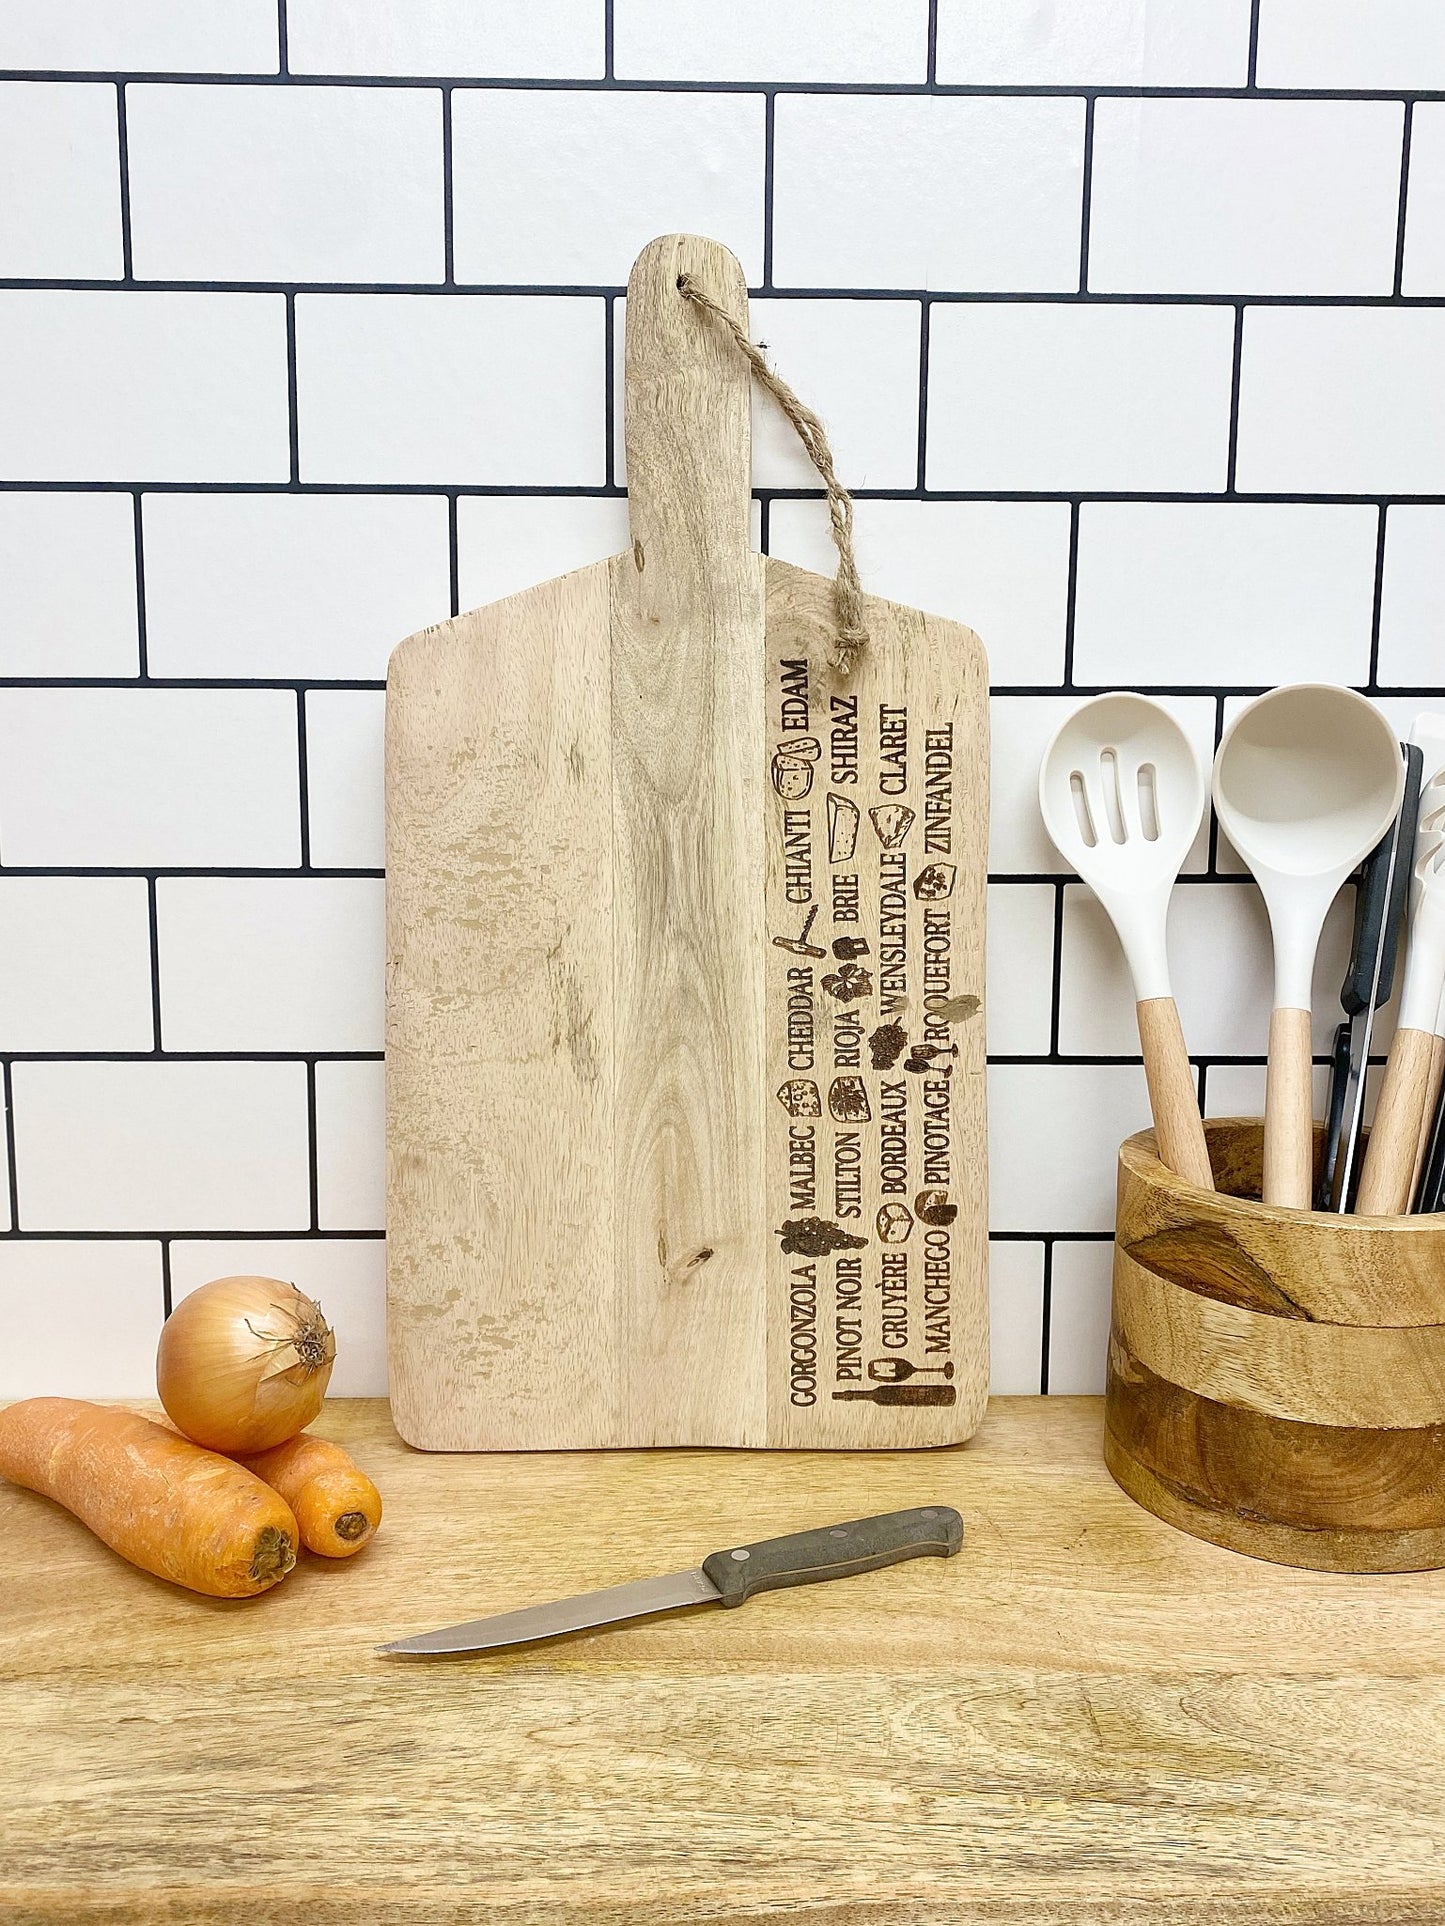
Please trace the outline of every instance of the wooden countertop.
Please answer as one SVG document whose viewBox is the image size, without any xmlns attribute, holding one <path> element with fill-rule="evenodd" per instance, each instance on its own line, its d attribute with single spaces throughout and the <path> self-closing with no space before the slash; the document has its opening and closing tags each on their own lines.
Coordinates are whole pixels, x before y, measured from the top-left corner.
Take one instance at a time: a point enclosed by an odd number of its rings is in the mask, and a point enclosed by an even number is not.
<svg viewBox="0 0 1445 1926">
<path fill-rule="evenodd" d="M 976 1442 L 959 1450 L 878 1456 L 691 1452 L 428 1458 L 397 1441 L 383 1403 L 330 1404 L 320 1429 L 349 1443 L 383 1489 L 388 1514 L 378 1539 L 350 1565 L 307 1559 L 280 1589 L 254 1602 L 207 1602 L 130 1569 L 45 1500 L 0 1486 L 0 1920 L 397 1926 L 461 1920 L 548 1926 L 794 1919 L 818 1926 L 1081 1922 L 1439 1922 L 1445 1902 L 1445 1573 L 1357 1579 L 1281 1570 L 1182 1537 L 1126 1500 L 1102 1469 L 1097 1399 L 997 1399 Z M 375 1659 L 379 1639 L 696 1562 L 711 1548 L 813 1524 L 936 1499 L 959 1507 L 968 1528 L 963 1555 L 495 1656 L 430 1663 Z"/>
</svg>

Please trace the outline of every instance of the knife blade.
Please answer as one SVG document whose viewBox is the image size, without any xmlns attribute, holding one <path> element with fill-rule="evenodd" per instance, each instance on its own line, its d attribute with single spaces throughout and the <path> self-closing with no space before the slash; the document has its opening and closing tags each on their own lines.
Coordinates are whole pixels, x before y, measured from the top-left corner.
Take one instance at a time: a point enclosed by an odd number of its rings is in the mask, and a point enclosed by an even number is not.
<svg viewBox="0 0 1445 1926">
<path fill-rule="evenodd" d="M 1357 891 L 1351 953 L 1339 1000 L 1347 1018 L 1348 1047 L 1338 1035 L 1332 1068 L 1327 1137 L 1319 1207 L 1339 1213 L 1348 1212 L 1356 1185 L 1370 1047 L 1375 1013 L 1390 997 L 1407 901 L 1422 769 L 1422 754 L 1414 744 L 1401 746 L 1406 765 L 1404 796 L 1395 824 L 1366 860 Z"/>
<path fill-rule="evenodd" d="M 963 1524 L 960 1514 L 948 1506 L 926 1506 L 825 1527 L 711 1553 L 695 1569 L 641 1580 L 456 1625 L 378 1646 L 381 1655 L 422 1656 L 477 1652 L 543 1640 L 645 1616 L 711 1604 L 735 1608 L 760 1591 L 793 1587 L 862 1573 L 921 1556 L 953 1557 L 962 1548 Z"/>
</svg>

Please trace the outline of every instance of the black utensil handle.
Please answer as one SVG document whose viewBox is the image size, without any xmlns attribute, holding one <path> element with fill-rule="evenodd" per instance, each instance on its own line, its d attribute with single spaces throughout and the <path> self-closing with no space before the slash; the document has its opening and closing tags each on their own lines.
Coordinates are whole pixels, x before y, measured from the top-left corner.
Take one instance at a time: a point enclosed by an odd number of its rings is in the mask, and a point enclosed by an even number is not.
<svg viewBox="0 0 1445 1926">
<path fill-rule="evenodd" d="M 1325 1149 L 1315 1203 L 1316 1210 L 1327 1211 L 1331 1209 L 1337 1167 L 1342 1147 L 1341 1141 L 1346 1090 L 1350 1063 L 1351 1025 L 1347 1022 L 1337 1026 L 1331 1057 Z"/>
<path fill-rule="evenodd" d="M 929 1506 L 877 1516 L 713 1553 L 703 1560 L 702 1571 L 718 1589 L 723 1606 L 739 1606 L 756 1592 L 803 1585 L 870 1571 L 919 1556 L 953 1557 L 961 1548 L 964 1526 L 959 1512 L 946 1506 Z"/>
<path fill-rule="evenodd" d="M 1445 1092 L 1443 1092 L 1434 1114 L 1426 1154 L 1414 1208 L 1419 1213 L 1436 1213 L 1445 1209 Z"/>
<path fill-rule="evenodd" d="M 1396 823 L 1366 859 L 1356 896 L 1355 919 L 1349 964 L 1341 993 L 1342 1008 L 1352 1016 L 1372 1002 L 1378 1009 L 1391 995 L 1413 857 L 1424 755 L 1417 745 L 1403 745 L 1406 768 L 1402 804 Z M 1392 846 L 1396 844 L 1393 867 L 1390 861 Z"/>
</svg>

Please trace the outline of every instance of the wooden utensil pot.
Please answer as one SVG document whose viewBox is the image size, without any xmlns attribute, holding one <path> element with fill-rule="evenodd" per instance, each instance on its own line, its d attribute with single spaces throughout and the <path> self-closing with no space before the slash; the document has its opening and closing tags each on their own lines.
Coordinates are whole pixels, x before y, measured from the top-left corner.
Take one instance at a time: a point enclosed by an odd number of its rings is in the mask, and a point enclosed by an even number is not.
<svg viewBox="0 0 1445 1926">
<path fill-rule="evenodd" d="M 1203 1539 L 1276 1563 L 1333 1571 L 1404 1571 L 1445 1566 L 1445 1215 L 1369 1219 L 1284 1209 L 1260 1203 L 1264 1128 L 1259 1120 L 1224 1119 L 1205 1123 L 1216 1192 L 1189 1185 L 1159 1162 L 1152 1131 L 1127 1139 L 1120 1152 L 1105 1446 L 1107 1468 L 1126 1492 L 1165 1521 Z"/>
</svg>

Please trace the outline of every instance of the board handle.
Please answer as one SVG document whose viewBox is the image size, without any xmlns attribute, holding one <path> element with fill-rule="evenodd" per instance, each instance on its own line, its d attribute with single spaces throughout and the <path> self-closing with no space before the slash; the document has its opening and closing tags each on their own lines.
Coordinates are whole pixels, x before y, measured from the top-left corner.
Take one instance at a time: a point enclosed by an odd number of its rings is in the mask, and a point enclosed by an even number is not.
<svg viewBox="0 0 1445 1926">
<path fill-rule="evenodd" d="M 828 1528 L 821 1528 L 711 1554 L 703 1562 L 702 1571 L 718 1589 L 723 1606 L 739 1606 L 757 1592 L 792 1587 L 862 1573 L 921 1556 L 951 1557 L 961 1549 L 964 1523 L 955 1508 L 933 1505 L 867 1518 Z"/>
<path fill-rule="evenodd" d="M 637 589 L 644 616 L 655 595 L 667 598 L 666 582 L 693 574 L 700 564 L 717 580 L 750 553 L 750 497 L 751 475 L 750 370 L 724 331 L 679 291 L 680 278 L 688 274 L 747 331 L 748 305 L 744 272 L 728 249 L 705 237 L 674 233 L 652 241 L 638 256 L 629 278 L 626 313 L 624 426 L 630 527 Z"/>
</svg>

